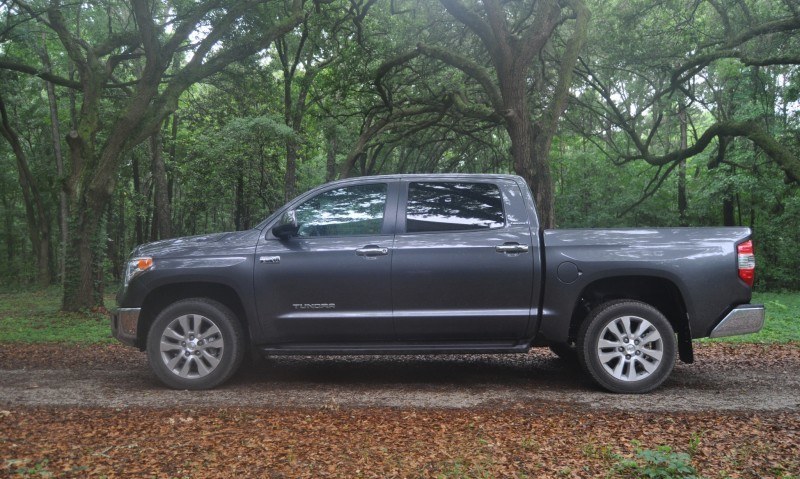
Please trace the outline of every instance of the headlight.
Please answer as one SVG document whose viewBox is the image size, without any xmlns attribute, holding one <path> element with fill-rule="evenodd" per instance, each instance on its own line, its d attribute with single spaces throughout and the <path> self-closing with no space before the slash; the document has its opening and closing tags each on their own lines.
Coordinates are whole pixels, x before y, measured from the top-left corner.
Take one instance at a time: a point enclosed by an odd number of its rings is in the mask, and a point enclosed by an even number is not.
<svg viewBox="0 0 800 479">
<path fill-rule="evenodd" d="M 137 257 L 129 260 L 126 267 L 124 278 L 124 285 L 126 288 L 131 279 L 146 271 L 153 269 L 154 265 L 152 257 Z"/>
</svg>

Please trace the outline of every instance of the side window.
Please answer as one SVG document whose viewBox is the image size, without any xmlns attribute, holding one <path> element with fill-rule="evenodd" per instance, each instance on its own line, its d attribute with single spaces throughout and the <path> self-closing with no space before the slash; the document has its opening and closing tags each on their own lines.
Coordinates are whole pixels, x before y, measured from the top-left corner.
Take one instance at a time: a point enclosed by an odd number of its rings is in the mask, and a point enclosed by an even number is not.
<svg viewBox="0 0 800 479">
<path fill-rule="evenodd" d="M 300 227 L 297 235 L 303 237 L 322 236 L 344 236 L 374 234 L 380 234 L 385 211 L 387 184 L 373 184 L 344 187 L 324 192 L 306 201 L 295 209 L 297 221 Z"/>
<path fill-rule="evenodd" d="M 478 230 L 504 227 L 505 222 L 501 193 L 497 185 L 484 183 L 417 182 L 409 184 L 408 201 L 406 211 L 406 231 L 411 233 L 420 232 Z"/>
</svg>

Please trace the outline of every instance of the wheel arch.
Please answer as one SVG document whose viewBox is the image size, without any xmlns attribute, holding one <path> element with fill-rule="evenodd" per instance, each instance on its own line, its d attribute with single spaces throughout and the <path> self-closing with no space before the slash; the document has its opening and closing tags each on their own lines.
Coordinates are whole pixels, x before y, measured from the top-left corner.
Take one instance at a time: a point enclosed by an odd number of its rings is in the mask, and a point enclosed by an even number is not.
<svg viewBox="0 0 800 479">
<path fill-rule="evenodd" d="M 579 295 L 572 313 L 568 335 L 568 341 L 573 344 L 577 339 L 579 329 L 588 315 L 596 306 L 614 300 L 632 300 L 644 302 L 658 309 L 668 320 L 677 334 L 680 359 L 687 364 L 693 362 L 693 353 L 688 311 L 684 297 L 679 287 L 669 279 L 661 277 L 642 275 L 608 277 L 596 280 L 585 287 Z"/>
<path fill-rule="evenodd" d="M 182 282 L 162 285 L 148 292 L 143 301 L 138 325 L 137 338 L 139 338 L 137 346 L 142 350 L 146 350 L 146 340 L 149 330 L 158 314 L 166 307 L 180 300 L 192 298 L 203 298 L 213 300 L 222 304 L 232 311 L 241 325 L 245 338 L 245 345 L 250 344 L 250 337 L 249 320 L 242 301 L 237 292 L 230 286 L 222 283 L 206 282 Z"/>
</svg>

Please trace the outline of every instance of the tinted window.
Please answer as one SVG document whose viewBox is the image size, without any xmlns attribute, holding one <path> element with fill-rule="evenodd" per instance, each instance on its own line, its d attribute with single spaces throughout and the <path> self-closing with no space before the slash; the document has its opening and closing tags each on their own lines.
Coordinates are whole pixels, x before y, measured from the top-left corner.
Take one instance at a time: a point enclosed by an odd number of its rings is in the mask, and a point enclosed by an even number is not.
<svg viewBox="0 0 800 479">
<path fill-rule="evenodd" d="M 475 230 L 503 227 L 505 221 L 503 211 L 501 194 L 497 185 L 482 183 L 443 183 L 410 183 L 409 188 L 409 195 L 406 213 L 406 228 L 408 232 Z"/>
<path fill-rule="evenodd" d="M 374 234 L 380 234 L 382 228 L 386 199 L 387 184 L 373 184 L 339 188 L 322 193 L 305 202 L 296 208 L 296 216 L 299 226 L 298 236 L 340 236 Z"/>
</svg>

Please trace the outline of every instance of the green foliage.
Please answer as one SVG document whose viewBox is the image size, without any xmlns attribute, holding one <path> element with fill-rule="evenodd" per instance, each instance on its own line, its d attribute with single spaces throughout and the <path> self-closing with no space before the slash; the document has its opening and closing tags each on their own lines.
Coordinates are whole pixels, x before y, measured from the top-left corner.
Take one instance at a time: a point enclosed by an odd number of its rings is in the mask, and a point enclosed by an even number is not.
<svg viewBox="0 0 800 479">
<path fill-rule="evenodd" d="M 620 459 L 614 468 L 615 477 L 630 478 L 669 479 L 700 479 L 688 453 L 674 452 L 670 446 L 660 446 L 655 449 L 638 449 L 634 459 Z"/>
<path fill-rule="evenodd" d="M 31 465 L 28 465 L 28 461 L 24 459 L 6 459 L 5 461 L 7 465 L 11 466 L 10 471 L 12 477 L 25 478 L 51 478 L 57 475 L 49 469 L 49 459 L 44 459 Z"/>
<path fill-rule="evenodd" d="M 748 140 L 732 139 L 723 150 L 718 140 L 686 162 L 686 212 L 678 211 L 678 170 L 673 163 L 658 167 L 636 158 L 637 142 L 648 142 L 652 156 L 680 150 L 680 109 L 688 115 L 688 144 L 692 144 L 710 125 L 723 120 L 753 120 L 800 159 L 800 69 L 790 62 L 759 65 L 722 57 L 673 84 L 672 72 L 688 59 L 700 57 L 754 26 L 792 17 L 789 3 L 746 0 L 732 4 L 660 2 L 645 0 L 586 0 L 593 21 L 580 67 L 587 74 L 573 81 L 572 98 L 550 152 L 556 194 L 556 215 L 558 227 L 653 227 L 742 225 L 753 228 L 757 260 L 757 290 L 800 290 L 800 187 L 786 181 L 785 171 Z M 252 227 L 285 201 L 287 142 L 297 143 L 297 193 L 326 181 L 329 155 L 338 170 L 357 144 L 360 136 L 387 108 L 375 87 L 376 74 L 383 63 L 424 43 L 458 53 L 489 68 L 492 62 L 479 39 L 437 2 L 367 2 L 357 6 L 340 0 L 308 8 L 305 26 L 293 30 L 255 55 L 193 85 L 180 97 L 173 136 L 171 116 L 162 129 L 174 237 Z M 376 134 L 355 161 L 354 175 L 406 172 L 512 172 L 510 142 L 501 120 L 486 117 L 487 94 L 470 75 L 423 56 L 386 75 L 383 85 L 396 111 L 425 105 L 442 111 L 405 119 Z M 155 239 L 152 152 L 147 142 L 127 149 L 111 182 L 114 189 L 94 245 L 108 279 L 118 275 L 125 256 L 135 244 Z M 64 179 L 56 176 L 48 103 L 41 78 L 2 69 L 0 89 L 50 215 L 54 264 L 59 252 L 58 200 Z M 0 139 L 0 289 L 28 285 L 36 280 L 35 261 L 15 161 L 7 142 Z M 40 50 L 47 47 L 55 75 L 69 78 L 71 64 L 57 35 L 12 4 L 0 10 L 0 59 L 41 67 Z M 63 6 L 65 22 L 91 46 L 135 28 L 128 2 L 109 1 L 101 5 Z M 756 59 L 797 56 L 799 36 L 792 30 L 772 32 L 730 49 Z M 529 76 L 530 91 L 554 92 L 552 58 L 558 58 L 572 23 L 567 20 Z M 110 128 L 131 101 L 132 87 L 107 89 L 99 109 L 97 145 L 107 142 Z M 757 335 L 732 340 L 786 341 L 798 338 L 794 318 L 780 319 L 778 306 L 769 308 L 767 328 Z M 267 10 L 285 8 L 283 2 L 265 2 L 234 25 L 212 52 L 243 39 Z M 59 85 L 56 94 L 63 139 L 83 103 L 82 93 Z M 123 84 L 138 77 L 144 64 L 137 45 L 112 52 L 121 61 L 114 80 Z M 504 7 L 520 29 L 532 20 L 528 3 L 510 3 Z M 155 2 L 156 16 L 172 15 L 197 6 L 190 2 Z M 549 96 L 530 93 L 532 116 L 538 117 Z M 175 56 L 167 82 L 191 59 L 188 53 Z M 281 44 L 289 66 L 299 58 L 290 83 L 277 44 Z M 465 2 L 481 18 L 481 2 Z M 602 93 L 607 93 L 620 115 L 615 117 Z M 297 105 L 302 88 L 308 88 L 305 104 Z M 302 122 L 292 116 L 303 109 Z M 777 304 L 795 305 L 778 297 Z M 210 23 L 221 10 L 203 20 Z"/>
<path fill-rule="evenodd" d="M 107 314 L 91 312 L 75 313 L 60 313 L 60 291 L 56 287 L 45 290 L 35 291 L 23 291 L 11 293 L 0 293 L 0 342 L 20 342 L 27 343 L 50 342 L 79 343 L 102 343 L 114 341 L 110 334 L 109 318 Z M 106 297 L 107 302 L 111 299 Z"/>
</svg>

